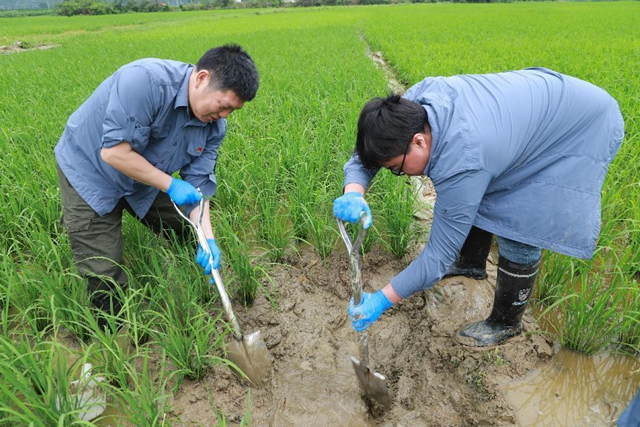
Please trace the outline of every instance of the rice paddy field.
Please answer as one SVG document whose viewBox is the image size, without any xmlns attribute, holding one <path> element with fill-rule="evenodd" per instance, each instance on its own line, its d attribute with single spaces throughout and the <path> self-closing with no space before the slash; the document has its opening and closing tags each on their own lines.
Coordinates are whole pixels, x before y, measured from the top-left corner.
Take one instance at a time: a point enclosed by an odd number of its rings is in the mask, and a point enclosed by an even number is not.
<svg viewBox="0 0 640 427">
<path fill-rule="evenodd" d="M 636 2 L 600 3 L 427 4 L 300 9 L 211 11 L 67 18 L 54 16 L 0 18 L 0 46 L 22 46 L 0 55 L 0 400 L 0 426 L 132 425 L 137 426 L 242 426 L 612 425 L 640 386 L 640 73 L 640 4 Z M 405 89 L 427 76 L 497 72 L 539 65 L 592 82 L 616 97 L 625 119 L 626 137 L 607 177 L 603 192 L 601 233 L 595 258 L 582 261 L 546 251 L 533 310 L 527 316 L 524 339 L 486 352 L 470 353 L 451 342 L 455 328 L 486 313 L 491 304 L 495 266 L 482 284 L 454 278 L 406 301 L 383 317 L 371 332 L 372 362 L 389 379 L 395 402 L 388 412 L 370 411 L 363 403 L 347 356 L 358 354 L 354 335 L 345 312 L 349 293 L 347 258 L 332 213 L 332 201 L 342 190 L 342 166 L 353 150 L 358 112 L 369 98 L 387 94 L 389 75 L 372 60 L 370 53 L 377 51 Z M 92 315 L 83 282 L 76 273 L 66 233 L 60 223 L 61 208 L 53 151 L 67 119 L 101 82 L 125 63 L 150 56 L 195 63 L 208 48 L 230 42 L 239 43 L 253 56 L 262 77 L 258 98 L 231 116 L 216 170 L 219 186 L 211 216 L 223 255 L 222 273 L 245 331 L 260 329 L 274 358 L 274 369 L 267 386 L 255 390 L 233 375 L 222 346 L 227 330 L 219 298 L 194 261 L 195 248 L 156 236 L 129 216 L 124 218 L 125 266 L 132 280 L 124 298 L 123 331 L 100 329 Z M 367 196 L 376 219 L 364 245 L 364 277 L 368 287 L 381 288 L 417 255 L 429 230 L 429 212 L 419 180 L 410 185 L 388 173 L 380 173 Z M 88 361 L 109 405 L 102 418 L 86 422 L 69 385 Z M 518 402 L 504 398 L 517 388 L 524 397 Z M 560 398 L 563 415 L 552 413 Z"/>
</svg>

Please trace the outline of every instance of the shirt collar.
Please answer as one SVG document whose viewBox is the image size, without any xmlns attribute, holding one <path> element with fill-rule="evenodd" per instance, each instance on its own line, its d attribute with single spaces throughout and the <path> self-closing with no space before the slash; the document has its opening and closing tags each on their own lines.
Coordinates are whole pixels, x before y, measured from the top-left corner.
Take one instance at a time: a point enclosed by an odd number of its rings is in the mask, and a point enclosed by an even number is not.
<svg viewBox="0 0 640 427">
<path fill-rule="evenodd" d="M 189 87 L 189 80 L 194 68 L 193 64 L 189 64 L 187 70 L 178 90 L 175 101 L 174 105 L 174 109 L 180 107 L 186 107 L 189 114 L 190 114 L 188 93 Z"/>
<path fill-rule="evenodd" d="M 438 122 L 436 120 L 436 115 L 434 109 L 429 105 L 423 105 L 423 108 L 426 110 L 430 128 L 432 141 L 431 142 L 430 156 L 427 164 L 424 170 L 424 175 L 429 176 L 435 162 L 433 157 L 436 157 L 439 146 L 440 130 Z"/>
</svg>

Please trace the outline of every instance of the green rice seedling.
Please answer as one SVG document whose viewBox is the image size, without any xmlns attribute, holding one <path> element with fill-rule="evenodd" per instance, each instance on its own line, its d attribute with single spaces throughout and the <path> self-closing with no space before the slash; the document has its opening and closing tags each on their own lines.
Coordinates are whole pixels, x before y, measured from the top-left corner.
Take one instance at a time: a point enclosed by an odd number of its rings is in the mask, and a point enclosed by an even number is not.
<svg viewBox="0 0 640 427">
<path fill-rule="evenodd" d="M 314 184 L 308 177 L 312 175 L 310 163 L 302 162 L 294 166 L 292 174 L 289 191 L 286 202 L 287 210 L 290 215 L 294 238 L 300 242 L 307 242 L 309 235 L 308 217 L 306 213 L 306 207 L 312 203 L 314 198 L 313 188 Z"/>
<path fill-rule="evenodd" d="M 218 328 L 219 314 L 215 319 L 195 303 L 187 311 L 188 315 L 184 318 L 184 313 L 178 315 L 184 319 L 176 319 L 177 315 L 171 306 L 163 313 L 158 313 L 159 328 L 153 331 L 154 340 L 161 346 L 166 354 L 177 367 L 181 376 L 195 380 L 202 378 L 207 367 L 225 361 L 215 354 L 221 348 L 224 335 L 219 333 Z"/>
<path fill-rule="evenodd" d="M 630 218 L 627 223 L 627 227 L 625 235 L 626 239 L 626 246 L 630 255 L 628 262 L 627 275 L 640 279 L 640 202 L 637 197 L 630 199 L 631 205 L 629 209 L 630 214 Z M 635 183 L 634 192 L 637 195 L 640 191 L 640 183 Z"/>
<path fill-rule="evenodd" d="M 278 262 L 283 259 L 286 252 L 292 245 L 292 232 L 287 215 L 285 215 L 286 206 L 283 201 L 278 192 L 278 181 L 274 179 L 275 175 L 266 175 L 261 180 L 261 187 L 256 188 L 256 203 L 258 211 L 258 217 L 260 229 L 260 237 L 266 244 L 269 257 L 273 262 Z M 269 170 L 270 166 L 264 169 Z"/>
<path fill-rule="evenodd" d="M 11 297 L 11 288 L 17 283 L 18 275 L 17 273 L 18 269 L 16 264 L 12 257 L 10 248 L 3 248 L 2 252 L 0 252 L 0 276 L 3 280 L 0 281 L 0 308 L 3 308 L 8 305 Z"/>
<path fill-rule="evenodd" d="M 66 358 L 56 356 L 61 352 L 69 352 L 62 345 L 55 341 L 49 342 L 37 339 L 33 347 L 25 336 L 16 342 L 0 337 L 0 371 L 2 378 L 0 385 L 0 410 L 4 415 L 7 425 L 27 425 L 36 427 L 71 426 L 94 425 L 78 418 L 83 409 L 77 396 L 73 394 L 70 388 L 71 377 L 77 376 L 78 370 L 68 364 Z M 82 361 L 87 362 L 85 357 Z"/>
<path fill-rule="evenodd" d="M 88 316 L 91 316 L 91 303 L 88 297 L 85 283 L 81 278 L 74 274 L 67 273 L 49 276 L 45 274 L 39 274 L 40 279 L 38 280 L 44 300 L 44 307 L 47 311 L 54 325 L 59 324 L 67 328 L 79 341 L 86 341 L 90 336 L 90 332 L 85 321 Z"/>
<path fill-rule="evenodd" d="M 26 280 L 20 290 L 16 291 L 16 295 L 13 300 L 18 310 L 22 321 L 28 325 L 34 333 L 40 333 L 50 330 L 52 323 L 51 313 L 47 308 L 47 304 L 39 290 L 37 282 Z"/>
<path fill-rule="evenodd" d="M 571 283 L 573 283 L 577 274 L 573 260 L 568 257 L 547 251 L 543 251 L 543 261 L 539 276 L 537 280 L 536 291 L 537 300 L 544 304 L 549 305 L 554 303 L 560 298 Z"/>
<path fill-rule="evenodd" d="M 154 364 L 152 369 L 149 365 L 151 360 L 148 352 L 143 352 L 140 357 L 141 365 L 139 369 L 136 364 L 127 365 L 125 373 L 130 380 L 130 386 L 124 387 L 115 387 L 108 384 L 104 384 L 105 391 L 114 396 L 118 404 L 122 409 L 128 422 L 138 427 L 168 427 L 174 424 L 168 414 L 171 412 L 170 401 L 169 382 L 174 374 L 167 371 L 164 352 L 162 353 L 158 364 Z"/>
<path fill-rule="evenodd" d="M 392 253 L 399 257 L 403 256 L 406 252 L 412 235 L 411 228 L 413 221 L 414 208 L 416 193 L 412 185 L 407 185 L 407 181 L 393 177 L 382 182 L 382 197 L 384 209 L 384 219 L 390 246 Z M 394 181 L 387 181 L 391 179 Z"/>
<path fill-rule="evenodd" d="M 128 337 L 139 352 L 142 345 L 147 343 L 151 335 L 151 329 L 154 318 L 153 313 L 147 307 L 147 300 L 146 295 L 151 292 L 145 288 L 139 289 L 129 289 L 121 309 L 121 320 L 126 328 Z"/>
<path fill-rule="evenodd" d="M 264 289 L 259 278 L 268 278 L 268 274 L 264 268 L 253 264 L 247 243 L 241 241 L 239 237 L 233 230 L 231 223 L 228 219 L 230 215 L 219 215 L 217 223 L 217 228 L 219 240 L 226 263 L 230 265 L 235 274 L 234 280 L 225 282 L 225 286 L 231 284 L 231 288 L 236 290 L 245 305 L 251 305 L 255 299 L 258 289 Z"/>
<path fill-rule="evenodd" d="M 557 332 L 562 345 L 567 348 L 587 354 L 593 354 L 610 347 L 619 334 L 624 328 L 624 321 L 621 321 L 621 308 L 624 297 L 624 287 L 619 287 L 616 283 L 606 286 L 599 276 L 581 276 L 576 291 L 564 296 L 551 305 L 542 313 L 542 317 L 555 307 L 560 307 L 561 329 Z"/>
<path fill-rule="evenodd" d="M 621 310 L 622 324 L 620 335 L 618 340 L 619 344 L 619 349 L 623 352 L 633 354 L 640 353 L 640 287 L 637 281 L 632 280 L 620 291 L 624 293 Z"/>
<path fill-rule="evenodd" d="M 84 322 L 87 328 L 91 332 L 92 341 L 89 346 L 84 348 L 85 353 L 89 348 L 93 351 L 91 356 L 94 366 L 104 374 L 105 379 L 111 383 L 120 387 L 127 387 L 129 379 L 127 373 L 127 368 L 136 362 L 137 353 L 135 349 L 129 346 L 124 332 L 118 331 L 118 320 L 113 316 L 104 314 L 107 326 L 103 328 L 98 322 L 91 312 L 85 312 Z"/>
<path fill-rule="evenodd" d="M 238 230 L 242 229 L 246 224 L 249 219 L 248 209 L 245 205 L 247 202 L 247 186 L 246 182 L 237 180 L 238 182 L 228 183 L 219 187 L 216 194 L 215 199 L 216 211 L 223 209 L 227 219 L 233 229 Z M 214 219 L 212 223 L 214 229 L 214 233 L 217 233 L 217 219 Z M 215 212 L 214 217 L 218 214 Z"/>
<path fill-rule="evenodd" d="M 129 258 L 130 282 L 129 289 L 144 291 L 139 297 L 141 303 L 148 304 L 152 310 L 156 310 L 154 304 L 159 303 L 161 306 L 170 293 L 174 294 L 173 298 L 178 298 L 178 302 L 187 303 L 194 298 L 204 303 L 210 302 L 214 295 L 207 279 L 203 274 L 202 268 L 194 262 L 197 246 L 195 239 L 191 241 L 190 234 L 183 243 L 175 235 L 170 239 L 155 236 L 139 224 L 129 223 L 135 241 L 125 246 L 125 256 Z"/>
<path fill-rule="evenodd" d="M 336 245 L 338 237 L 336 222 L 332 210 L 332 197 L 326 192 L 317 194 L 315 202 L 305 207 L 305 212 L 309 226 L 309 233 L 311 241 L 321 258 L 326 258 L 331 254 Z"/>
</svg>

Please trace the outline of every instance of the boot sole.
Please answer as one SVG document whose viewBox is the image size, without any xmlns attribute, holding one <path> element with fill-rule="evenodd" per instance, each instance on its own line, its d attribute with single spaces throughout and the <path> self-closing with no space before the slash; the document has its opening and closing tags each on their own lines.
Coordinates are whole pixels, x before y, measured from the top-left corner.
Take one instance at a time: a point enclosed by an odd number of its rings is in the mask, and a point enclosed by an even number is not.
<svg viewBox="0 0 640 427">
<path fill-rule="evenodd" d="M 481 275 L 469 274 L 448 274 L 444 276 L 443 275 L 443 279 L 447 278 L 456 277 L 465 277 L 476 280 L 483 280 L 487 278 L 487 274 L 485 271 L 485 273 Z"/>
<path fill-rule="evenodd" d="M 499 342 L 494 343 L 486 346 L 481 346 L 477 345 L 473 338 L 460 336 L 460 333 L 464 327 L 463 326 L 456 330 L 453 337 L 453 341 L 458 344 L 473 352 L 482 352 L 494 349 L 506 343 L 517 343 L 525 341 L 525 334 L 521 331 L 517 334 L 513 336 L 507 338 Z"/>
</svg>

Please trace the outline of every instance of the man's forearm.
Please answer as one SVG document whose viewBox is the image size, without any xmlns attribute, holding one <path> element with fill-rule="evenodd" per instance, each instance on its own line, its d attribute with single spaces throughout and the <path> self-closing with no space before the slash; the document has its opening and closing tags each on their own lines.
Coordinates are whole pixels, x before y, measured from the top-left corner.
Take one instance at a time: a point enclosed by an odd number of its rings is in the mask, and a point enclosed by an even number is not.
<svg viewBox="0 0 640 427">
<path fill-rule="evenodd" d="M 123 142 L 113 147 L 101 149 L 101 158 L 108 164 L 136 181 L 152 186 L 166 192 L 171 184 L 172 177 L 164 172 L 155 167 L 142 156 L 133 150 L 129 142 Z"/>
</svg>

